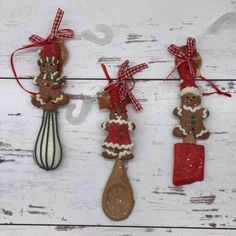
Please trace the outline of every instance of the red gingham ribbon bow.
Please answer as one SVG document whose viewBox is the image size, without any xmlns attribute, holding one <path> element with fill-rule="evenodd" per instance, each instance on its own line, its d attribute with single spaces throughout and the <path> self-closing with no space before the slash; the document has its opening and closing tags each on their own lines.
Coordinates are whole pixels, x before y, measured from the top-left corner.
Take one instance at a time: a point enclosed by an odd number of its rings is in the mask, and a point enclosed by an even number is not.
<svg viewBox="0 0 236 236">
<path fill-rule="evenodd" d="M 129 61 L 127 59 L 125 62 L 120 65 L 118 72 L 118 80 L 117 84 L 118 90 L 118 97 L 123 107 L 122 108 L 124 111 L 125 109 L 126 101 L 127 95 L 128 95 L 136 111 L 139 111 L 143 109 L 142 106 L 134 96 L 132 92 L 132 88 L 133 89 L 135 84 L 134 79 L 132 76 L 136 73 L 148 67 L 149 66 L 145 63 L 140 64 L 129 68 L 128 63 L 129 65 Z M 102 64 L 102 67 L 107 78 L 110 84 L 113 81 L 111 80 L 104 64 Z M 131 89 L 128 85 L 125 80 L 129 78 L 131 78 L 133 82 Z"/>
<path fill-rule="evenodd" d="M 74 34 L 73 30 L 69 29 L 63 29 L 59 30 L 60 25 L 64 14 L 64 11 L 59 8 L 58 7 L 57 13 L 54 20 L 52 27 L 51 32 L 47 38 L 45 39 L 37 35 L 33 35 L 30 37 L 29 38 L 30 41 L 34 43 L 38 43 L 51 42 L 55 39 L 68 39 L 73 38 Z"/>
<path fill-rule="evenodd" d="M 191 61 L 193 56 L 196 51 L 196 40 L 194 38 L 190 37 L 187 38 L 187 44 L 186 42 L 187 47 L 187 51 L 186 53 L 181 50 L 180 48 L 173 44 L 172 44 L 168 47 L 168 51 L 173 55 L 180 59 L 179 63 L 178 63 L 177 67 L 181 65 L 183 62 L 187 61 L 190 71 L 194 76 L 195 74 L 194 70 L 191 63 Z"/>
<path fill-rule="evenodd" d="M 132 76 L 133 75 L 138 72 L 148 67 L 146 63 L 144 63 L 128 68 L 129 61 L 127 59 L 125 62 L 121 64 L 118 71 L 119 95 L 118 95 L 121 102 L 126 100 L 127 95 L 128 95 L 136 111 L 139 111 L 143 109 L 143 107 L 142 106 L 134 96 L 132 92 L 132 88 L 133 89 L 135 84 L 134 80 Z M 126 82 L 126 78 L 127 79 L 130 78 L 131 78 L 133 82 L 133 84 L 131 88 L 130 88 Z"/>
</svg>

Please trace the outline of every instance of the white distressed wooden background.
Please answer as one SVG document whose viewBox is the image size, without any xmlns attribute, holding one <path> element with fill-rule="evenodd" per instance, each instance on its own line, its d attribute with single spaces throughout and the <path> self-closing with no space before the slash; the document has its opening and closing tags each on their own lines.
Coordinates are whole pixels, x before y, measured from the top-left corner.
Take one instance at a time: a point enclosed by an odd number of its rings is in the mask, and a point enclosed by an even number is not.
<svg viewBox="0 0 236 236">
<path fill-rule="evenodd" d="M 221 15 L 236 10 L 236 0 L 181 0 L 177 1 L 165 0 L 121 0 L 117 1 L 105 0 L 50 0 L 32 1 L 0 0 L 0 94 L 1 102 L 0 131 L 0 235 L 28 236 L 47 235 L 99 235 L 119 236 L 190 235 L 236 235 L 236 106 L 236 99 L 234 95 L 236 91 L 236 28 L 229 26 L 219 30 L 216 35 L 199 36 Z M 101 208 L 101 198 L 104 186 L 115 162 L 103 159 L 100 154 L 102 150 L 101 145 L 106 133 L 100 129 L 100 124 L 108 118 L 108 111 L 99 111 L 95 103 L 85 122 L 78 126 L 72 126 L 65 119 L 65 109 L 59 111 L 60 134 L 65 158 L 57 171 L 47 172 L 38 168 L 33 161 L 33 150 L 43 111 L 32 106 L 28 95 L 18 87 L 13 77 L 9 64 L 9 56 L 14 49 L 28 43 L 28 37 L 34 33 L 47 37 L 58 6 L 65 11 L 62 27 L 74 29 L 78 35 L 85 29 L 94 31 L 96 24 L 108 24 L 112 29 L 114 36 L 113 41 L 105 46 L 98 46 L 82 39 L 67 42 L 70 58 L 63 71 L 68 78 L 64 91 L 70 94 L 72 102 L 80 105 L 85 96 L 92 96 L 106 85 L 100 63 L 106 63 L 112 77 L 116 77 L 117 65 L 129 58 L 131 66 L 146 61 L 150 68 L 135 76 L 139 79 L 134 92 L 144 106 L 144 111 L 136 114 L 130 106 L 130 117 L 137 125 L 137 129 L 132 135 L 135 145 L 135 159 L 127 163 L 127 170 L 133 187 L 136 204 L 131 216 L 123 222 L 111 222 L 104 214 Z M 173 151 L 173 144 L 181 140 L 172 136 L 172 129 L 178 121 L 172 114 L 173 108 L 179 104 L 178 93 L 178 81 L 174 79 L 167 81 L 162 80 L 173 67 L 174 58 L 167 53 L 166 48 L 170 43 L 184 44 L 187 36 L 197 37 L 199 50 L 203 59 L 202 74 L 233 95 L 231 99 L 215 95 L 204 98 L 203 105 L 210 110 L 211 115 L 205 122 L 212 135 L 207 141 L 199 142 L 206 146 L 206 158 L 205 181 L 181 187 L 174 187 L 172 183 Z M 17 55 L 16 65 L 19 75 L 24 78 L 23 83 L 27 88 L 36 89 L 28 77 L 33 76 L 38 72 L 36 62 L 38 56 L 35 49 Z M 199 82 L 201 88 L 210 91 L 209 86 L 203 82 Z"/>
</svg>

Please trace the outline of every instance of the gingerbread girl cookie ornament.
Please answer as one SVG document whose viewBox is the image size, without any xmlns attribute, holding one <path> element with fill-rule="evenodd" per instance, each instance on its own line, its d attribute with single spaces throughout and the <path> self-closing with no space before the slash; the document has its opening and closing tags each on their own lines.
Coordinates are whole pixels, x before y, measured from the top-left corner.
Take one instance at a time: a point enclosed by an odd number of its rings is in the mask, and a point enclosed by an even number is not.
<svg viewBox="0 0 236 236">
<path fill-rule="evenodd" d="M 58 167 L 62 158 L 62 148 L 58 133 L 57 116 L 57 111 L 60 106 L 65 105 L 69 102 L 69 96 L 60 91 L 65 82 L 65 78 L 62 74 L 62 67 L 67 58 L 67 51 L 64 45 L 64 40 L 68 39 L 73 37 L 74 33 L 72 30 L 68 29 L 58 30 L 64 13 L 61 9 L 58 9 L 52 28 L 50 35 L 45 39 L 42 38 L 36 35 L 32 35 L 29 39 L 33 43 L 18 49 L 11 55 L 11 66 L 15 77 L 18 83 L 24 90 L 32 95 L 31 102 L 35 106 L 43 109 L 43 117 L 40 130 L 36 142 L 34 152 L 34 160 L 40 167 L 46 170 L 52 170 Z M 14 67 L 13 58 L 14 54 L 18 51 L 30 48 L 37 48 L 40 47 L 38 64 L 39 68 L 39 72 L 33 79 L 34 84 L 39 88 L 39 92 L 31 92 L 24 88 L 19 80 Z"/>
<path fill-rule="evenodd" d="M 176 67 L 178 70 L 180 77 L 180 86 L 181 106 L 175 108 L 173 112 L 175 116 L 179 118 L 180 122 L 174 129 L 173 132 L 174 136 L 183 138 L 183 143 L 177 143 L 174 147 L 174 160 L 173 183 L 176 185 L 180 185 L 189 184 L 198 181 L 202 181 L 204 177 L 204 161 L 205 157 L 203 145 L 197 145 L 195 140 L 199 139 L 203 140 L 209 138 L 210 134 L 208 130 L 204 125 L 204 121 L 209 115 L 209 111 L 205 108 L 201 106 L 202 95 L 210 95 L 216 93 L 220 95 L 231 96 L 230 94 L 223 92 L 215 85 L 202 76 L 201 76 L 199 71 L 201 64 L 201 58 L 196 49 L 196 42 L 194 38 L 188 37 L 186 46 L 178 47 L 173 44 L 169 46 L 168 50 L 172 55 L 176 56 Z M 211 93 L 202 93 L 196 83 L 196 78 L 209 82 L 211 86 L 216 90 Z"/>
<path fill-rule="evenodd" d="M 131 160 L 133 156 L 132 150 L 134 146 L 129 135 L 135 128 L 135 124 L 128 120 L 128 116 L 126 106 L 128 103 L 132 103 L 136 111 L 140 111 L 142 108 L 141 104 L 137 101 L 132 92 L 131 92 L 134 86 L 134 81 L 132 75 L 148 67 L 145 63 L 129 68 L 129 62 L 127 59 L 119 68 L 117 83 L 111 79 L 104 65 L 102 66 L 108 80 L 109 84 L 104 90 L 104 91 L 97 94 L 100 109 L 106 108 L 106 109 L 110 110 L 110 117 L 109 121 L 102 123 L 101 127 L 108 133 L 106 138 L 104 141 L 102 146 L 104 149 L 102 156 L 107 159 L 116 159 L 113 170 L 104 190 L 102 202 L 104 212 L 111 220 L 122 220 L 127 218 L 130 214 L 134 206 L 134 200 L 132 188 L 125 170 L 124 161 Z M 130 88 L 126 82 L 126 79 L 131 79 L 133 86 Z"/>
</svg>

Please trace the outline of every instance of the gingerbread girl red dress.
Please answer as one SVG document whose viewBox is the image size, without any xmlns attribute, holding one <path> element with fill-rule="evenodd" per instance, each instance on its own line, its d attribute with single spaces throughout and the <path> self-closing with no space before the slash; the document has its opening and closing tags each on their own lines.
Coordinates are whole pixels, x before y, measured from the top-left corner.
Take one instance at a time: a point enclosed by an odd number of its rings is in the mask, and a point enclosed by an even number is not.
<svg viewBox="0 0 236 236">
<path fill-rule="evenodd" d="M 105 90 L 97 94 L 100 109 L 103 108 L 110 110 L 110 120 L 101 124 L 102 128 L 108 132 L 108 134 L 102 145 L 104 149 L 102 156 L 108 159 L 116 159 L 116 161 L 111 175 L 104 190 L 103 197 L 103 210 L 108 217 L 113 220 L 123 220 L 129 216 L 134 206 L 134 200 L 132 188 L 125 170 L 124 163 L 125 160 L 129 160 L 133 158 L 132 150 L 134 146 L 130 137 L 130 132 L 135 129 L 135 124 L 128 120 L 127 110 L 126 107 L 128 103 L 132 103 L 136 111 L 142 110 L 142 106 L 134 96 L 132 92 L 134 85 L 133 75 L 147 67 L 145 63 L 129 68 L 129 62 L 127 59 L 119 68 L 117 82 L 111 80 L 104 65 L 102 66 L 109 83 Z M 129 79 L 133 84 L 130 88 L 126 79 Z"/>
</svg>

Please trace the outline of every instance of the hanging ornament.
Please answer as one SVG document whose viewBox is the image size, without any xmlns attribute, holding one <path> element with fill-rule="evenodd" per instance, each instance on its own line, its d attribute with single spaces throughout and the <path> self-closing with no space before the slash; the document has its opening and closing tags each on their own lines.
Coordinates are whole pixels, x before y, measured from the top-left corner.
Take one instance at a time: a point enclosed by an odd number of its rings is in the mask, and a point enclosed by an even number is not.
<svg viewBox="0 0 236 236">
<path fill-rule="evenodd" d="M 174 136 L 179 137 L 183 139 L 183 143 L 177 143 L 174 147 L 174 159 L 173 182 L 176 185 L 180 185 L 189 184 L 198 181 L 202 181 L 204 178 L 204 172 L 205 150 L 203 145 L 196 144 L 196 140 L 200 139 L 204 140 L 209 138 L 210 134 L 208 130 L 204 125 L 203 120 L 209 116 L 209 111 L 205 108 L 201 106 L 202 99 L 202 95 L 209 95 L 217 93 L 217 94 L 231 97 L 231 95 L 222 91 L 213 83 L 200 75 L 200 67 L 202 63 L 201 57 L 196 48 L 196 41 L 194 38 L 188 37 L 186 45 L 179 47 L 173 44 L 168 47 L 168 51 L 175 56 L 175 67 L 178 70 L 180 78 L 180 86 L 181 106 L 174 109 L 174 115 L 178 117 L 181 123 L 175 127 L 173 131 Z M 215 91 L 208 93 L 202 93 L 197 84 L 195 79 L 199 79 L 208 82 Z"/>
<path fill-rule="evenodd" d="M 59 29 L 64 13 L 61 9 L 58 9 L 50 34 L 46 39 L 44 39 L 36 35 L 32 35 L 29 39 L 32 43 L 32 44 L 25 46 L 14 51 L 11 56 L 11 67 L 17 82 L 25 91 L 32 95 L 31 103 L 35 106 L 43 109 L 43 117 L 41 125 L 34 149 L 34 160 L 40 167 L 46 170 L 52 170 L 58 167 L 62 159 L 62 148 L 58 133 L 57 112 L 59 106 L 66 105 L 69 101 L 69 96 L 60 91 L 65 82 L 65 78 L 62 74 L 62 67 L 68 56 L 67 50 L 64 45 L 64 40 L 73 38 L 74 32 L 69 29 L 65 29 L 59 30 Z M 39 57 L 40 57 L 37 63 L 39 67 L 39 74 L 34 77 L 33 82 L 39 88 L 39 92 L 32 92 L 24 88 L 20 82 L 14 67 L 13 57 L 16 52 L 29 48 L 37 48 L 40 47 Z"/>
<path fill-rule="evenodd" d="M 104 190 L 102 201 L 103 210 L 110 219 L 118 221 L 125 219 L 129 216 L 134 206 L 134 200 L 132 188 L 125 169 L 124 161 L 130 160 L 134 157 L 132 151 L 134 145 L 131 140 L 130 134 L 135 128 L 135 124 L 128 120 L 128 116 L 126 106 L 128 103 L 132 103 L 136 111 L 142 110 L 142 106 L 133 95 L 132 90 L 135 84 L 133 76 L 136 73 L 148 67 L 145 63 L 129 68 L 129 61 L 127 60 L 119 66 L 118 77 L 116 82 L 111 79 L 106 69 L 105 65 L 101 64 L 109 83 L 105 89 L 97 94 L 98 102 L 100 110 L 105 108 L 110 110 L 110 117 L 109 121 L 105 122 L 101 126 L 108 134 L 102 146 L 104 149 L 102 156 L 107 159 L 116 159 L 113 170 Z M 130 79 L 133 84 L 130 88 L 127 83 L 126 79 Z"/>
</svg>

